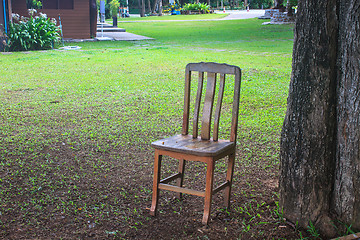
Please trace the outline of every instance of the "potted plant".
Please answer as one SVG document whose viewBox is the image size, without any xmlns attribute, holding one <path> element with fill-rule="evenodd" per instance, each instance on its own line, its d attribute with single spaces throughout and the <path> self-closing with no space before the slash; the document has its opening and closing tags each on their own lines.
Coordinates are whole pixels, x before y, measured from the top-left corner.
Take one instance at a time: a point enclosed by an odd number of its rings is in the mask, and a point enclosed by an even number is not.
<svg viewBox="0 0 360 240">
<path fill-rule="evenodd" d="M 113 0 L 109 3 L 110 7 L 110 13 L 113 19 L 113 27 L 117 27 L 117 15 L 119 10 L 120 4 L 118 0 Z"/>
</svg>

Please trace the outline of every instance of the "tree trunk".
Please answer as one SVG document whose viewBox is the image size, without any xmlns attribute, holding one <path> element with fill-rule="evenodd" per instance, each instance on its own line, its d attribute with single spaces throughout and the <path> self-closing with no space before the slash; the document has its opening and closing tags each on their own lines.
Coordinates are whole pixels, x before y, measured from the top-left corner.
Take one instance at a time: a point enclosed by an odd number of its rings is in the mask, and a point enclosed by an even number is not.
<svg viewBox="0 0 360 240">
<path fill-rule="evenodd" d="M 162 11 L 163 9 L 162 4 L 162 0 L 157 1 L 159 2 L 159 7 L 158 16 L 162 16 Z"/>
<path fill-rule="evenodd" d="M 283 5 L 283 0 L 275 0 L 274 3 L 274 9 L 282 9 L 283 7 L 282 3 Z"/>
<path fill-rule="evenodd" d="M 141 17 L 145 17 L 145 1 L 143 0 L 141 0 L 141 11 L 140 15 Z"/>
<path fill-rule="evenodd" d="M 337 120 L 338 124 L 337 139 L 337 149 L 335 179 L 333 202 L 335 211 L 343 222 L 350 224 L 355 228 L 360 229 L 360 138 L 360 132 L 359 128 L 360 122 L 359 115 L 360 117 L 360 64 L 359 60 L 360 48 L 360 28 L 359 30 L 360 1 L 351 0 L 353 1 L 342 1 L 339 5 L 339 22 L 338 69 L 338 81 Z"/>
<path fill-rule="evenodd" d="M 156 11 L 158 11 L 158 15 L 161 16 L 162 16 L 162 0 L 155 0 L 154 3 L 153 11 L 155 15 Z"/>
<path fill-rule="evenodd" d="M 115 17 L 112 17 L 113 21 L 113 27 L 117 27 L 117 16 L 113 16 Z"/>
<path fill-rule="evenodd" d="M 158 1 L 159 0 L 154 0 L 153 9 L 152 15 L 153 14 L 155 14 Z"/>
<path fill-rule="evenodd" d="M 90 18 L 90 36 L 91 38 L 95 38 L 96 37 L 97 23 L 97 9 L 96 0 L 89 0 L 89 8 L 90 14 L 89 12 Z"/>
<path fill-rule="evenodd" d="M 148 11 L 150 15 L 152 13 L 151 4 L 150 0 L 148 0 Z"/>
<path fill-rule="evenodd" d="M 292 1 L 287 1 L 286 9 L 288 17 L 289 16 L 293 16 L 293 5 Z"/>
<path fill-rule="evenodd" d="M 142 6 L 143 0 L 138 0 L 138 6 L 140 10 L 140 17 L 144 17 L 144 14 L 142 10 L 143 10 L 143 4 Z"/>
<path fill-rule="evenodd" d="M 359 120 L 360 110 L 359 43 L 359 17 L 360 13 L 359 0 L 303 0 L 299 2 L 295 30 L 295 37 L 293 55 L 293 68 L 289 92 L 287 113 L 284 122 L 281 138 L 280 160 L 281 164 L 280 189 L 280 204 L 284 211 L 284 215 L 287 219 L 305 228 L 311 220 L 325 237 L 333 237 L 336 233 L 333 224 L 333 220 L 340 220 L 356 229 L 360 227 L 360 151 L 360 133 Z"/>
</svg>

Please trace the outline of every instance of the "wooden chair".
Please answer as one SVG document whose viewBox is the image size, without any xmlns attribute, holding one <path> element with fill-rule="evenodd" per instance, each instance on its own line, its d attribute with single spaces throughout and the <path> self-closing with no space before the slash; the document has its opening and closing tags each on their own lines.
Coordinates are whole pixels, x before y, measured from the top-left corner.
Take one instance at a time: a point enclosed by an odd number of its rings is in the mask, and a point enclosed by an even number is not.
<svg viewBox="0 0 360 240">
<path fill-rule="evenodd" d="M 150 214 L 155 216 L 157 209 L 160 189 L 177 192 L 177 197 L 181 198 L 182 193 L 205 197 L 204 210 L 202 224 L 208 224 L 211 210 L 212 195 L 217 193 L 225 188 L 225 207 L 230 208 L 230 197 L 235 158 L 239 103 L 241 76 L 241 71 L 239 67 L 225 64 L 211 63 L 201 63 L 191 63 L 186 66 L 184 106 L 182 134 L 159 140 L 152 143 L 155 150 L 154 173 L 152 203 Z M 220 114 L 224 90 L 226 74 L 230 74 L 235 75 L 234 91 L 232 113 L 230 140 L 219 140 L 218 137 Z M 206 183 L 205 192 L 182 188 L 186 161 L 199 161 L 207 164 L 206 177 Z M 191 72 L 199 72 L 198 87 L 193 120 L 193 135 L 188 135 L 190 99 Z M 178 173 L 177 173 L 160 181 L 161 163 L 163 155 L 171 157 L 179 160 Z M 214 170 L 216 161 L 227 156 L 228 156 L 228 166 L 227 170 L 226 181 L 213 190 L 214 178 Z M 203 87 L 204 73 L 207 73 L 207 84 L 203 107 L 201 130 L 201 134 L 198 138 L 198 122 L 202 91 Z M 211 140 L 211 126 L 212 112 L 218 74 L 220 74 L 220 80 L 217 104 L 215 111 L 213 135 Z M 176 180 L 176 186 L 167 183 Z"/>
</svg>

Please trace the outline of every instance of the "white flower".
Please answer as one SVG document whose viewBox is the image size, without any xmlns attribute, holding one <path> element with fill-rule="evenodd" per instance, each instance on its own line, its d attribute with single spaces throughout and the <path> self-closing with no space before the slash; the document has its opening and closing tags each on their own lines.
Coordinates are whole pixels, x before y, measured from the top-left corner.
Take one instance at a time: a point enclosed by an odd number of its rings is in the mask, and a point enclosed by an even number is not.
<svg viewBox="0 0 360 240">
<path fill-rule="evenodd" d="M 20 19 L 20 15 L 18 14 L 14 14 L 14 12 L 12 15 L 12 19 L 16 21 L 19 21 Z"/>
<path fill-rule="evenodd" d="M 47 15 L 45 13 L 41 13 L 40 11 L 39 15 L 42 19 L 43 18 L 47 19 Z"/>
<path fill-rule="evenodd" d="M 28 9 L 28 12 L 30 16 L 35 16 L 33 15 L 37 13 L 37 10 L 35 9 Z"/>
<path fill-rule="evenodd" d="M 57 24 L 57 20 L 54 18 L 52 18 L 51 21 L 53 23 L 56 25 Z"/>
</svg>

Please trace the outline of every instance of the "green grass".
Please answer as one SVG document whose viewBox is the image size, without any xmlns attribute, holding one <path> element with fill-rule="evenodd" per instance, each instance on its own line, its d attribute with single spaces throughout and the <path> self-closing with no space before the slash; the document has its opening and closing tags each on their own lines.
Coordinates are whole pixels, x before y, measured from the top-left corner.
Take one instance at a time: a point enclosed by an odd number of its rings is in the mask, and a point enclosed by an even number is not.
<svg viewBox="0 0 360 240">
<path fill-rule="evenodd" d="M 251 177 L 260 171 L 263 179 L 277 177 L 279 140 L 280 131 L 286 108 L 286 100 L 291 69 L 292 26 L 263 26 L 259 19 L 237 21 L 121 23 L 127 31 L 151 37 L 156 40 L 132 42 L 88 42 L 70 44 L 82 46 L 80 51 L 52 51 L 24 53 L 20 52 L 0 56 L 0 180 L 0 236 L 47 238 L 55 231 L 59 238 L 81 237 L 83 233 L 90 234 L 93 224 L 99 228 L 97 238 L 116 234 L 128 238 L 141 231 L 146 232 L 146 226 L 159 227 L 149 217 L 145 208 L 151 202 L 152 151 L 148 144 L 154 140 L 180 132 L 183 103 L 184 68 L 188 62 L 211 61 L 236 65 L 242 67 L 242 81 L 238 141 L 239 152 L 235 177 L 234 196 L 236 202 L 231 218 L 239 222 L 243 216 L 252 215 L 238 224 L 227 223 L 227 230 L 238 236 L 250 236 L 258 231 L 265 221 L 263 215 L 273 216 L 272 211 L 277 207 L 264 201 L 255 203 L 256 198 L 266 196 L 277 201 L 267 189 L 260 191 L 262 184 Z M 225 96 L 224 112 L 220 132 L 226 136 L 228 132 L 230 115 L 227 110 L 231 105 L 230 96 Z M 163 204 L 163 217 L 178 211 L 186 212 L 186 206 L 181 211 L 165 208 L 170 204 Z M 186 225 L 175 238 L 183 238 L 189 234 L 181 235 Z M 202 220 L 198 213 L 188 218 Z M 195 229 L 192 236 L 196 238 L 200 233 Z M 226 230 L 217 230 L 220 235 Z"/>
<path fill-rule="evenodd" d="M 129 22 L 119 23 L 119 27 L 124 28 L 129 32 L 142 35 L 156 39 L 155 43 L 163 45 L 168 44 L 172 47 L 177 46 L 191 48 L 201 48 L 197 50 L 211 50 L 219 52 L 224 51 L 234 51 L 239 50 L 243 51 L 258 52 L 262 54 L 271 53 L 282 53 L 291 54 L 292 48 L 293 34 L 291 26 L 285 25 L 260 25 L 264 21 L 256 19 L 250 19 L 238 21 L 201 21 L 195 22 L 191 21 L 183 22 L 163 22 L 141 23 L 141 22 L 127 23 Z"/>
<path fill-rule="evenodd" d="M 156 16 L 140 17 L 120 18 L 119 17 L 118 22 L 127 21 L 162 21 L 167 20 L 165 21 L 174 20 L 178 21 L 181 20 L 203 20 L 216 19 L 223 18 L 229 14 L 199 14 L 197 15 L 170 15 Z"/>
</svg>

